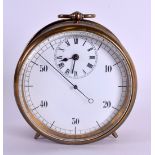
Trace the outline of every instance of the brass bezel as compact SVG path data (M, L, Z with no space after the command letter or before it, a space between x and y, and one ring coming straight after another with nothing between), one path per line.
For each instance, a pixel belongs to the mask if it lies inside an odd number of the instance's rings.
M131 110L134 104L136 96L137 88L137 80L135 68L133 63L131 59L126 50L114 34L106 28L99 24L88 20L82 20L77 23L71 20L62 20L54 22L48 25L42 29L37 33L35 35L30 41L26 47L21 57L20 58L16 68L14 79L14 93L18 107L20 111L25 119L34 130L41 135L45 136L47 138L55 141L60 143L69 144L84 144L93 142L101 139L115 132L121 124L125 121ZM31 112L25 113L25 112L22 105L20 101L18 88L19 78L20 71L27 57L35 46L39 44L42 41L49 36L53 35L60 32L71 31L75 31L73 30L86 31L91 32L105 38L114 44L120 51L127 63L128 67L130 71L132 84L132 90L131 99L127 96L122 107L119 111L116 117L106 126L105 126L99 130L97 130L90 134L82 135L80 136L81 140L74 136L70 136L70 135L67 136L56 132L47 128L47 127L43 126L41 122L34 117ZM30 111L26 104L26 100L25 102L25 108L29 111Z

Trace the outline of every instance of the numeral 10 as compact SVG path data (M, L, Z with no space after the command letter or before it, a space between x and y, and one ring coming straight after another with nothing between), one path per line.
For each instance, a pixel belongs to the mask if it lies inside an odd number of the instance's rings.
M111 72L112 70L112 66L110 65L105 65L105 72Z

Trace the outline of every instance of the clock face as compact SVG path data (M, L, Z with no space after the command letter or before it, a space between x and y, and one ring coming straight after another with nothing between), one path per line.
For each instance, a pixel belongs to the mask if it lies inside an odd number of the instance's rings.
M27 57L20 71L20 78L18 87L19 91L20 100L23 105L26 103L29 110L34 116L39 121L50 130L66 135L74 135L78 136L90 133L96 131L105 126L118 114L124 103L126 98L130 98L131 94L130 92L132 86L130 74L126 61L117 47L110 42L108 40L90 32L78 31L68 31L53 35L47 38L35 47Z
M72 35L68 35L70 36L67 36L60 42L55 51L55 55L54 56L56 65L60 72L66 76L70 78L80 78L88 76L94 69L96 65L97 61L97 51L95 47L91 41L85 37L80 37Z

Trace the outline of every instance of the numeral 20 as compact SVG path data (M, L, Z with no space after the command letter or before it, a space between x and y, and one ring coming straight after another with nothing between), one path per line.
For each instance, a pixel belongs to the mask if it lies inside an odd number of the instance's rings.
M111 106L111 101L103 101L103 105L104 103L103 108L110 108Z

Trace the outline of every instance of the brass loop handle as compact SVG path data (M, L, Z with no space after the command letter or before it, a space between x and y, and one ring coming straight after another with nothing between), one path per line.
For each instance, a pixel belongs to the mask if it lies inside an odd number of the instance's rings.
M77 11L71 14L62 14L58 15L58 18L67 18L78 22L79 21L84 19L85 18L94 18L97 16L94 14L83 14Z

